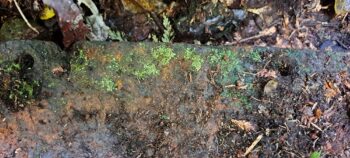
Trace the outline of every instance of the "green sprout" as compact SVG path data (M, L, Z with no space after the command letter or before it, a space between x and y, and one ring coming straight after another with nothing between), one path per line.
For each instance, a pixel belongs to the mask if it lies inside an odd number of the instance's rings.
M125 33L124 32L116 31L110 31L109 30L108 35L111 40L126 41L127 41L126 36L125 38Z
M312 153L311 152L310 158L320 158L321 156L321 152L320 151L316 151Z
M169 18L164 14L163 15L163 25L165 29L164 30L163 36L162 38L162 42L167 42L167 43L172 41L173 40L174 32L171 25ZM153 40L153 37L152 38Z

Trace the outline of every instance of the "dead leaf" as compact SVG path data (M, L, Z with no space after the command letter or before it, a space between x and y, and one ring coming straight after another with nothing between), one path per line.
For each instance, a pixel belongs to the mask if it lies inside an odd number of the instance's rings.
M338 93L339 95L340 91L332 82L328 81L327 80L324 84L325 91L324 96L329 99L335 97Z
M52 73L57 76L59 76L63 74L64 73L64 69L60 66L56 67L52 69Z
M65 47L68 47L73 43L80 40L84 40L86 36L90 31L86 25L84 23L82 12L74 2L73 0L43 0L44 4L53 8L57 14L59 19L59 24L63 37L63 43Z
M315 110L314 115L317 119L321 119L319 118L321 117L323 113L321 109L319 108Z
M258 71L256 75L259 77L263 77L267 78L272 77L273 78L277 78L276 71L272 70L263 69L259 71L259 73Z
M251 123L247 121L243 120L239 120L231 119L231 122L235 124L237 126L243 130L247 131L247 132L251 131L255 131L255 125L254 125Z
M350 89L350 82L348 80L344 80L343 82L344 86L348 89Z
M346 71L341 71L343 72L339 72L341 73L339 74L341 78L343 85L348 89L350 89L350 82L348 78L348 75Z

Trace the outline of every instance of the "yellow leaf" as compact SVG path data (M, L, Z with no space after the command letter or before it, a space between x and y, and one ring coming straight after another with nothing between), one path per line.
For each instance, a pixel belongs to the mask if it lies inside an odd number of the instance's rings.
M47 6L45 6L41 13L40 18L42 20L46 20L50 19L55 16L55 12L54 9L51 8Z

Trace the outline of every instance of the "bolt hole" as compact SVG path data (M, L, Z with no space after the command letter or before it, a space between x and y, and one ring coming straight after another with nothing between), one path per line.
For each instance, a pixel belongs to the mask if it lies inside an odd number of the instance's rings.
M292 67L292 66L286 63L283 63L283 64L279 66L279 71L282 77L283 76L288 76L292 75L293 68Z
M24 54L20 56L15 60L15 64L16 63L20 65L20 69L23 73L27 70L29 70L33 68L34 64L34 58L29 54Z

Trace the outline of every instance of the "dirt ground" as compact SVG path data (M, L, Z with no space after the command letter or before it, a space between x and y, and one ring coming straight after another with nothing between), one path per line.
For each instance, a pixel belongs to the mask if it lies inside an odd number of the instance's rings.
M23 22L13 4L0 0L0 60L1 97L0 104L0 157L197 157L308 157L315 152L320 152L322 157L350 157L350 72L349 68L350 28L350 16L334 15L334 1L283 0L277 1L268 0L262 1L251 0L233 1L163 1L161 7L155 7L160 1L155 0L147 7L147 1L139 1L142 7L135 7L135 2L101 0L94 1L108 26L114 31L120 31L125 35L118 41L153 41L152 34L161 39L166 29L163 25L163 12L169 18L174 35L171 41L178 44L162 43L130 43L78 42L66 48L67 44L81 37L68 38L55 19L48 21L39 19L39 13L31 8L23 9L32 24L37 27L40 33L36 34ZM9 41L16 39L36 39L55 42L31 41ZM31 5L32 1L21 1L19 6ZM194 55L186 50L194 49ZM160 55L153 54L159 49ZM107 37L106 41L116 41Z

